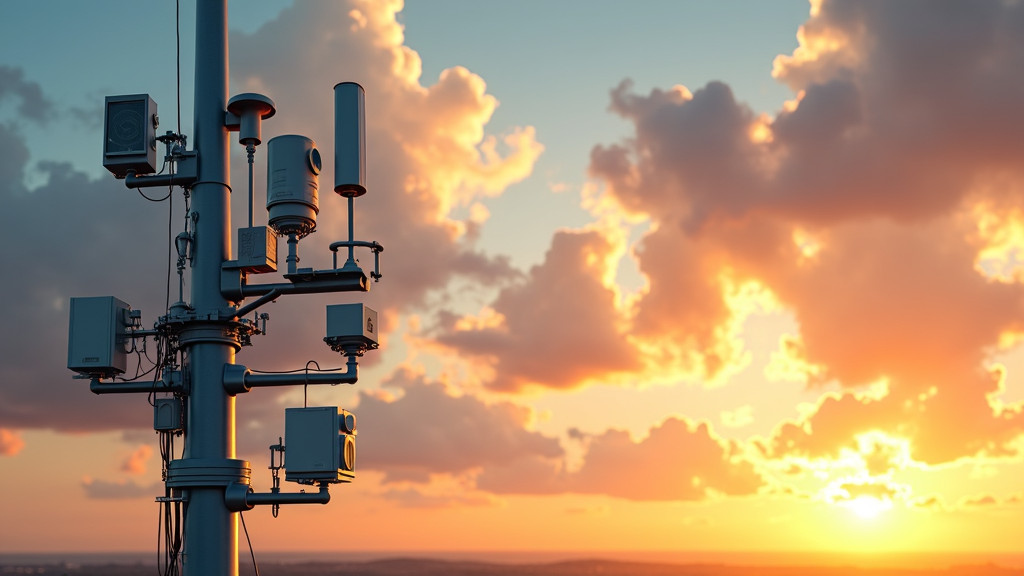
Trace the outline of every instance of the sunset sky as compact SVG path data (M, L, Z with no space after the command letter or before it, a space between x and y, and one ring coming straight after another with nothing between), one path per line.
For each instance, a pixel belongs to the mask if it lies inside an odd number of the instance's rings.
M263 123L263 142L279 134L305 134L333 157L333 85L352 80L366 87L368 194L356 201L356 236L383 243L382 278L369 295L292 296L268 305L269 333L238 353L237 362L262 371L343 364L322 342L325 304L364 300L383 315L382 350L366 354L358 385L309 389L309 404L343 406L359 416L357 480L334 488L330 505L255 509L244 516L258 550L407 551L467 550L887 552L910 551L1019 552L1024 511L1024 91L1024 3L1007 0L806 0L692 2L372 0L307 1L231 0L230 93L260 92L274 99L278 113ZM154 549L161 464L145 395L94 395L66 369L69 297L114 295L140 310L148 327L165 311L169 209L174 237L185 218L180 190L171 204L148 202L102 169L103 96L148 92L158 104L161 128L193 134L194 0L181 1L181 111L176 104L174 2L48 0L0 7L0 267L4 275L0 310L0 553ZM284 433L284 408L303 405L299 388L255 390L238 398L238 453L252 463L254 488L270 489L269 447ZM323 190L317 232L299 244L302 266L330 267L329 243L345 238L345 202ZM233 226L245 225L246 154L232 137ZM265 223L265 145L256 152L256 223ZM333 183L333 164L326 161L320 184Z

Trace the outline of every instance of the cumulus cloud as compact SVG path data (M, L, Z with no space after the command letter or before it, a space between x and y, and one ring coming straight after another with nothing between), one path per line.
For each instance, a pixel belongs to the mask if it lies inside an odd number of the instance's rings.
M650 431L649 435L640 442L633 442L625 432L610 430L592 439L583 467L576 473L572 483L575 490L587 493L604 493L636 500L700 500L715 492L730 495L746 495L755 493L765 482L735 442L724 441L713 434L706 423L695 424L682 419L670 418ZM622 474L607 474L611 469L620 469Z
M300 248L301 266L330 267L329 243L347 237L345 201L326 191L333 187L333 85L341 81L359 81L367 90L368 194L356 202L356 232L359 239L377 240L386 246L382 270L386 276L369 299L381 313L385 333L395 328L397 312L422 304L427 294L459 275L487 284L506 281L517 274L503 257L487 255L473 247L473 238L486 212L477 203L529 175L542 148L528 125L502 135L487 134L485 128L498 103L481 78L461 67L448 70L431 86L421 85L419 56L403 44L402 28L395 18L402 2L296 2L253 34L232 33L232 92L257 91L268 93L277 103L277 115L263 124L264 142L279 134L300 133L315 138L324 153L319 228ZM167 204L147 203L111 177L94 180L62 163L29 164L28 151L15 123L0 123L0 196L5 206L0 218L7 241L0 248L0 266L18 276L5 295L2 311L13 327L0 337L4 363L0 370L0 420L11 427L92 430L149 427L151 422L144 395L93 396L85 382L72 380L59 359L66 341L69 297L113 294L144 312L143 323L148 327L165 308L169 216L176 235L184 218L180 191L170 216ZM264 309L272 314L268 336L256 340L260 357L243 348L238 360L258 369L290 369L328 353L310 316L338 297L288 297ZM18 103L25 120L44 118L48 101L39 86L26 81L18 68L0 67L0 100ZM251 393L242 400L249 412L263 415L285 391ZM257 152L256 189L260 195L265 188L260 172L265 146ZM235 166L235 190L244 189L245 164ZM235 216L245 213L245 194L233 195ZM30 190L23 183L29 169L38 173ZM29 251L18 239L32 238ZM370 254L361 254L365 269Z
M141 445L128 456L121 464L121 471L133 475L141 475L146 473L146 464L153 452L153 448L148 445Z
M530 466L520 465L486 469L479 479L479 486L500 493L560 493L603 494L630 500L645 501L692 501L706 499L717 493L733 496L754 494L766 484L765 479L743 452L738 443L722 439L713 433L707 423L695 423L679 418L670 418L650 430L646 438L636 442L625 431L612 429L589 438L582 466L573 472L561 469L553 461L543 462L536 458Z
M493 304L493 322L453 323L439 338L440 342L481 361L494 377L487 382L491 388L504 391L517 390L528 385L540 385L553 388L577 387L589 378L638 369L639 365L624 332L625 323L622 313L616 309L616 293L601 281L608 275L609 259L614 247L606 236L595 230L591 231L557 231L543 263L533 267L522 281L503 289Z
M530 410L508 402L487 404L472 395L454 396L448 393L442 384L428 382L421 376L403 369L386 384L401 387L404 393L400 398L389 401L371 394L361 393L359 403L359 467L385 472L392 479L402 480L413 479L426 480L430 474L465 474L478 469L527 461L533 458L560 459L564 453L557 440L526 429L532 417Z
M1024 426L1019 406L991 403L1000 386L983 364L1009 333L1020 332L1022 293L1019 282L991 279L978 267L979 254L994 242L1006 243L1007 234L978 231L993 224L988 214L1023 197L1024 178L1013 152L1021 147L1021 118L1016 109L1024 91L1019 75L1021 6L996 1L979 3L976 11L951 2L861 3L841 0L818 3L799 35L801 45L792 55L776 59L774 75L793 89L796 97L774 116L759 115L737 100L728 86L716 81L694 91L681 87L636 95L627 81L611 92L611 109L635 125L635 135L625 142L594 147L589 170L622 209L651 223L634 252L648 285L635 306L633 333L650 341L684 342L701 357L708 376L728 366L726 326L731 315L721 277L760 283L794 316L800 330L772 368L775 377L797 377L811 383L836 382L848 390L822 399L813 415L779 426L773 438L774 454L837 455L842 447L856 447L856 435L876 429L910 440L912 459L937 464L976 454L1009 455ZM884 381L887 394L870 396L855 391ZM875 457L873 470L885 466Z
M42 89L38 83L25 80L23 69L6 65L0 65L0 104L9 99L15 99L19 101L17 109L20 116L38 122L45 122L52 110L53 106L49 99L44 97Z
M454 492L469 494L474 505L492 502L482 494L603 494L631 500L702 500L715 494L742 495L755 493L766 481L737 443L716 436L707 424L672 418L653 428L644 439L634 442L624 430L610 430L590 437L575 430L569 436L586 447L581 466L574 471L566 468L566 453L557 439L529 430L531 411L506 401L488 404L470 395L455 396L440 383L429 381L406 369L396 373L386 385L401 388L402 394L396 400L379 394L361 393L359 403L359 469L385 473L385 483L394 484L384 496L410 506L428 506L452 500ZM459 490L437 490L437 478L455 479L465 485Z
M4 428L0 428L0 456L15 456L24 448L25 443L18 431Z
M454 274L468 275L481 282L493 282L512 273L504 260L482 254L471 246L473 222L459 220L452 211L472 206L479 198L500 194L510 184L528 177L542 149L530 127L523 127L499 139L484 130L498 103L481 78L461 66L444 71L433 86L421 85L421 63L418 54L403 44L402 26L395 20L402 1L296 3L255 33L234 35L232 77L239 90L264 90L277 102L278 114L264 124L267 135L303 133L327 149L333 149L333 87L336 82L354 81L366 88L367 194L356 201L357 235L380 241L385 247L386 282L374 287L387 291L386 306L400 307L421 302L426 292L444 286ZM325 162L318 233L306 241L305 251L323 250L346 231L346 208L341 200L328 193L334 178L333 162Z
M1002 388L984 362L1021 329L1023 292L1015 274L990 275L979 262L997 252L995 265L1011 266L1021 220L1005 209L1024 198L1024 176L1014 154L1024 143L1018 104L1024 97L1020 66L1022 6L993 0L969 10L954 2L863 3L842 0L817 3L799 35L799 49L775 61L774 76L794 89L794 99L773 115L755 113L719 81L693 90L680 86L637 94L627 80L611 91L611 110L633 124L634 134L622 142L593 147L588 171L623 213L646 220L647 230L631 252L646 283L625 308L612 294L602 259L567 250L571 236L600 247L592 232L559 232L545 261L524 280L505 288L491 306L490 322L467 317L452 321L439 340L495 369L489 386L512 392L529 384L563 389L591 382L643 380L651 374L637 367L683 368L696 378L719 379L743 363L742 344L732 329L745 313L730 302L730 290L754 282L796 319L800 333L787 339L768 375L816 384L838 383L844 391L823 397L814 413L777 426L770 455L836 456L844 449L857 449L857 436L876 430L910 441L910 459L934 465L978 454L1010 456L1024 427L1021 406L993 401ZM544 353L567 327L547 337L547 310L560 309L587 337L559 346L550 362ZM881 453L864 458L869 469L879 471L892 464ZM551 282L557 270L569 271L570 283ZM547 372L531 372L532 358L544 360ZM884 395L859 392L883 382ZM546 343L529 355L522 345L528 342ZM623 254L620 248L606 248L600 254ZM619 339L611 355L604 346ZM528 300L536 309L522 312Z

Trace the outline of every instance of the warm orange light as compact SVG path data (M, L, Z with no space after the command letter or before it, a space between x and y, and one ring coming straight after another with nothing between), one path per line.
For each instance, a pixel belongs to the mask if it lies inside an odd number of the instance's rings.
M762 114L758 119L751 124L748 130L748 135L751 141L759 144L772 142L774 138L771 126L771 118L766 114Z

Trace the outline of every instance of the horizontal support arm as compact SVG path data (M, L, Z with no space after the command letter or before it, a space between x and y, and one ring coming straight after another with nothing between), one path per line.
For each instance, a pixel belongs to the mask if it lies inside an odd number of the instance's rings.
M243 307L244 313L250 312L260 305L284 295L361 291L365 292L369 290L369 284L366 276L360 269L352 270L335 269L316 271L302 272L285 276L290 281L286 283L258 284L240 284L238 275L233 272L230 274L222 273L221 293L226 298L236 302L248 297L268 295L274 293L273 297L259 300L259 304L254 306L255 302ZM235 313L234 318L242 315Z
M280 373L254 373L244 365L232 364L225 364L223 372L223 386L228 394L235 395L249 391L253 387L257 387L336 384L355 384L358 378L358 368L356 356L348 356L345 372L329 372L307 371Z
M136 188L177 186L190 187L198 180L198 157L196 151L189 151L176 158L177 170L174 174L154 175L137 175L133 169L126 172L125 183L126 187L131 189Z
M327 504L330 500L330 496L327 483L320 483L318 493L283 493L279 492L259 493L252 492L250 485L238 483L232 483L227 488L225 494L225 502L228 508L233 511L251 510L255 505L310 504Z
M163 392L178 392L184 390L183 386L180 379L169 384L165 381L155 382L151 381L135 382L102 382L97 378L92 378L90 385L90 391L97 395L113 393L140 393Z

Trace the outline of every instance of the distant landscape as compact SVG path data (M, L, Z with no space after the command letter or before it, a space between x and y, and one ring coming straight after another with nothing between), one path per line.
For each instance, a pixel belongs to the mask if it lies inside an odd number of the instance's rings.
M1007 576L1024 574L1022 569L1000 567L992 564L955 566L943 568L873 568L850 566L733 566L721 564L683 564L602 560L574 560L539 563L506 563L408 558L364 561L268 562L259 564L259 576L518 576L580 576L584 575L621 576L840 576L852 575L873 576ZM157 572L155 564L143 562L59 562L23 561L0 558L0 574L76 576L151 576ZM256 574L251 563L243 564L240 568L240 576Z

